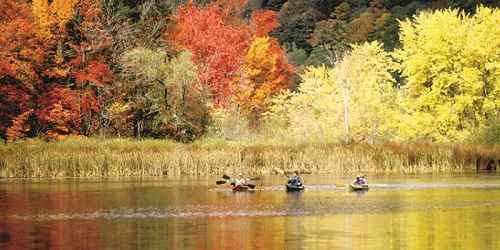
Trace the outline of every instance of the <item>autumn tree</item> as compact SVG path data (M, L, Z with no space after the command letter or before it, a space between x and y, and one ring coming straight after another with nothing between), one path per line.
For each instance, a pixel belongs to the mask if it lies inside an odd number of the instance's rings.
M332 67L334 63L341 58L343 54L348 48L348 42L346 31L346 24L344 21L334 20L316 22L316 27L309 40L309 43L314 47L308 60L308 65L319 65L324 64Z
M399 107L397 94L395 88L395 81L391 73L395 71L395 64L390 56L388 52L384 51L382 45L377 42L372 42L353 46L353 50L344 56L344 58L333 69L335 82L338 87L337 99L342 100L343 118L343 126L346 140L352 140L372 143L394 138L396 134L396 127Z
M407 84L404 89L406 114L403 118L402 129L403 137L409 140L427 140L443 142L452 141L463 141L471 138L475 130L484 128L492 118L498 116L500 105L500 32L497 25L500 21L500 10L480 7L475 15L470 16L456 10L442 10L431 12L422 12L413 19L401 22L401 40L402 48L395 54L400 61L402 74L407 79Z
M9 136L6 135L7 129L12 127L23 128L28 121L26 115L32 107L34 94L41 81L41 72L43 68L43 61L46 56L45 43L36 36L36 27L31 19L31 9L28 4L12 0L0 1L0 32L2 35L0 37L0 62L0 135L5 139L12 139L12 129ZM16 137L21 137L21 133L26 132L26 129L16 129Z
M40 130L46 134L50 139L59 139L65 136L75 134L79 134L80 126L80 110L78 98L78 93L66 87L54 84L47 87L47 91L38 98L38 105L41 107L35 113L38 119L42 124Z
M166 35L169 41L182 49L188 50L192 52L194 61L198 67L198 78L202 84L209 87L213 94L213 100L216 105L221 106L225 105L230 101L233 94L231 87L231 81L239 74L239 70L243 62L243 58L249 46L253 36L263 36L273 29L277 24L274 12L268 11L256 11L252 17L250 24L246 24L241 17L235 16L232 11L233 5L228 5L220 6L217 2L203 7L197 7L190 0L188 3L180 7L174 17L174 25Z
M283 90L289 88L290 80L293 71L291 65L289 65L277 41L268 37L261 37L255 39L250 46L247 53L244 58L244 63L241 72L241 76L235 80L234 85L237 103L239 103L243 113L250 117L252 122L251 126L256 127L260 118L260 114L265 110L267 101L273 96Z
M33 0L32 3L33 17L34 15L37 26L37 33L42 37L48 39L53 39L55 35L59 35L57 34L65 31L65 24L73 17L75 5L77 4L79 0L55 0L51 1L47 0Z
M9 141L13 141L23 137L31 128L31 126L27 121L33 112L33 111L34 110L30 109L18 115L12 122L12 125L6 129L5 136L8 142Z
M272 137L286 140L309 141L313 142L326 141L338 141L342 134L342 130L339 126L339 122L342 118L339 100L333 93L338 92L338 88L334 81L333 70L324 66L308 67L301 75L301 82L296 92L285 91L276 96L272 100L272 104L267 111L263 114L264 124L262 131Z
M284 126L286 132L291 138L299 140L326 141L352 141L374 143L395 138L398 113L397 95L393 87L394 81L391 74L394 65L388 53L384 51L379 43L373 42L357 46L332 68L324 66L310 67L302 74L302 81L297 92L285 92L273 99L273 104L264 116L268 127L271 123L274 132L280 130L279 126Z

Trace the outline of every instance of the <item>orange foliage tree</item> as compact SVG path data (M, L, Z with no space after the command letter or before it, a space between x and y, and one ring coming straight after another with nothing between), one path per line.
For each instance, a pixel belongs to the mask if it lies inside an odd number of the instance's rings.
M44 130L49 138L58 138L62 136L79 133L80 126L79 107L78 95L75 91L68 88L55 85L48 87L46 92L38 98L38 104L42 107L35 112L38 119L44 126L43 130Z
M99 120L95 115L102 107L104 87L110 84L113 78L106 59L106 49L110 43L110 38L100 32L104 30L100 21L99 2L95 0L53 0L33 0L31 5L23 1L7 0L0 2L0 37L0 98L0 136L7 140L14 140L21 137L36 123L36 130L44 132L51 138L69 134L87 134L88 129L82 129L82 124L87 124L84 128L95 127ZM79 18L73 18L76 12Z
M13 141L18 139L24 136L26 132L30 130L31 126L27 122L27 121L29 117L33 112L33 111L34 110L30 109L26 111L17 116L13 121L11 127L7 128L5 133L7 141Z
M69 63L71 70L70 76L74 79L75 85L75 89L79 94L79 109L82 128L79 130L82 134L87 135L99 127L99 120L97 116L109 95L107 91L113 80L113 73L109 66L110 56L109 56L112 43L112 39L109 33L104 27L102 20L102 12L99 6L99 1L95 0L80 0L76 6L79 16L78 21L74 26L73 35L80 39L74 39L70 46L76 53L76 57L72 59Z
M244 58L244 63L241 72L243 73L233 83L235 86L237 103L239 104L243 112L252 118L252 126L256 126L262 112L264 111L266 102L270 97L289 87L291 78L293 73L293 68L287 61L285 56L277 41L268 37L259 37L254 39Z
M28 115L24 116L22 115L29 111L32 104L32 96L41 82L41 78L40 73L44 59L46 55L44 43L35 34L35 26L32 21L31 16L31 10L28 4L13 0L0 1L0 46L0 136L7 140L7 129L11 127L24 128ZM10 139L15 139L15 137L21 137L25 129L21 129L11 128L9 134Z
M64 31L65 24L73 17L74 9L75 5L80 1L78 0L32 0L32 9L35 20L37 27L37 31L38 35L44 38L49 39L53 39L56 34L60 32Z

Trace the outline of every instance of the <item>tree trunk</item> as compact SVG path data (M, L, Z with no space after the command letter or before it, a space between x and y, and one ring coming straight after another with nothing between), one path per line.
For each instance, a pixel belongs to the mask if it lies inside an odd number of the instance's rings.
M185 114L186 108L186 85L184 82L182 85L182 116L186 115Z
M343 92L344 106L344 131L347 138L351 137L349 135L349 92L347 88L344 88Z

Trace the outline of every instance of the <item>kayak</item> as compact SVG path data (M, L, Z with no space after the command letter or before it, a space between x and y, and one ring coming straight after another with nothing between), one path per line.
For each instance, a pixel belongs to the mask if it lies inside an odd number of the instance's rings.
M368 190L369 188L370 187L366 184L361 185L355 184L349 184L349 190L352 191L357 191Z
M287 192L296 191L300 191L304 190L304 186L302 185L298 186L289 184L286 185L286 190Z
M252 191L254 191L254 188L249 186L244 185L240 185L238 186L233 186L232 189L234 192Z

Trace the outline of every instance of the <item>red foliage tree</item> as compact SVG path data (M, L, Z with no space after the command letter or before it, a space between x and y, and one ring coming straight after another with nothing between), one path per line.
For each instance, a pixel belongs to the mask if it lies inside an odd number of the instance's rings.
M82 18L80 22L75 27L75 31L78 35L79 39L70 45L78 55L69 62L71 70L70 76L75 80L75 89L78 93L78 97L82 126L81 133L85 135L99 128L99 121L95 115L102 110L103 103L109 97L106 91L113 81L113 73L109 66L110 56L110 50L112 43L112 39L110 34L104 27L102 19L102 12L99 6L99 1L95 0L81 0L76 7Z
M278 19L278 15L277 13L273 11L263 10L255 10L252 14L250 24L252 31L256 36L261 37L266 35L273 30L278 27L279 24Z
M200 82L212 89L214 103L219 106L226 105L233 95L230 83L235 76L239 75L244 56L254 36L263 36L277 26L276 14L271 11L257 11L250 24L246 24L241 17L235 15L235 6L241 5L241 1L233 0L227 2L236 4L226 4L222 5L216 2L203 7L197 7L190 1L178 9L178 13L173 17L174 26L167 34L167 39L181 48L189 50L193 53L193 60L198 66Z

